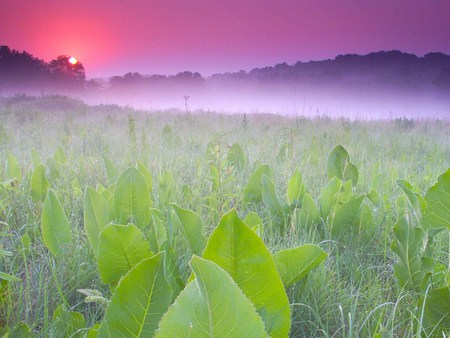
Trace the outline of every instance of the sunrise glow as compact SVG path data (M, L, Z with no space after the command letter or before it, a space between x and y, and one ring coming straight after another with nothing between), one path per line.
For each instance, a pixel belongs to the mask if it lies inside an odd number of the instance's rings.
M74 57L73 56L68 59L68 60L70 64L75 65L78 63L78 60Z

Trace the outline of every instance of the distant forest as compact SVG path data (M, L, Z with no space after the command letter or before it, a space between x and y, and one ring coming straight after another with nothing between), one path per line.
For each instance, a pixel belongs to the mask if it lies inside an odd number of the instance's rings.
M21 52L4 45L0 47L0 84L1 88L21 90L40 88L44 87L57 89L61 86L70 86L76 88L83 88L86 83L85 69L81 63L77 63L73 65L69 62L69 56L61 55L47 63L41 59L35 57L31 54L25 51Z
M104 80L86 80L85 69L80 61L74 65L69 62L69 56L62 55L53 60L46 62L25 51L18 51L6 46L0 46L0 89L4 92L12 92L44 90L72 89L77 90L90 89L115 88L152 87L160 85L169 86L177 83L181 83L196 87L201 87L208 83L246 82L269 83L291 83L321 85L359 85L392 85L403 87L419 87L450 88L450 56L442 53L429 53L422 57L397 51L384 51L361 55L350 54L338 56L334 59L320 61L298 62L292 65L284 63L269 67L261 68L256 68L248 72L243 70L232 73L216 74L206 78L196 72L185 71L172 76L160 75L146 75L135 72L130 72L122 76L114 76Z

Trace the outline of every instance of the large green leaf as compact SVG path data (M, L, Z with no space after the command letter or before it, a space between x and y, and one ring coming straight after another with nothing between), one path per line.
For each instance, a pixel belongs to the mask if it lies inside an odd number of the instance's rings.
M163 317L160 323L160 328L156 333L156 337L256 337L268 337L260 316L256 313L253 305L245 296L229 275L213 262L194 256L190 264L196 277L180 294L174 303Z
M12 154L8 154L5 168L6 180L12 180L18 182L16 183L20 183L22 178L20 168L17 160Z
M130 167L123 172L119 177L114 192L114 201L115 215L120 223L123 224L130 222L142 227L148 224L150 220L150 212L151 202L149 189L145 177L135 167Z
M145 177L150 194L153 190L153 183L151 174L149 170L145 164L143 162L139 161L137 163L138 170L142 173L142 175Z
M104 163L106 173L110 184L115 184L119 176L119 172L118 170L112 162L106 156L102 156Z
M244 206L245 206L251 203L259 203L262 199L262 194L261 179L263 175L265 175L270 178L272 177L272 173L270 167L267 165L261 165L253 172L250 178L248 183L244 189L243 196L243 202Z
M61 165L62 165L66 164L67 160L66 156L62 147L58 147L56 151L55 152L54 157L55 161Z
M38 164L34 170L32 174L31 181L31 194L32 200L36 202L40 202L44 201L49 187L49 183L46 177L45 173L45 169L42 164Z
M248 227L252 228L258 225L263 225L263 222L260 216L255 212L249 212L246 216L243 221Z
M366 240L372 240L377 228L373 220L372 210L368 206L367 204L363 203L360 207L353 225L353 231L361 236Z
M413 191L414 187L407 181L405 180L399 179L398 178L397 183L401 188L404 192L408 199L411 209L414 213L416 215L417 221L421 219L422 212L425 210L426 204L421 196Z
M84 198L84 228L86 232L89 242L96 256L98 255L98 250L99 238L100 234L104 228L109 222L109 210L107 202L105 198L99 193L91 187L87 187Z
M322 191L319 197L318 203L320 207L321 216L325 221L332 208L337 203L340 192L342 187L342 183L340 179L335 177L329 181L327 185Z
M44 243L48 249L53 255L58 256L63 253L63 246L72 242L72 236L70 224L58 199L55 193L52 189L48 189L47 195L44 202L41 220L41 229Z
M359 229L357 219L357 215L364 197L365 196L361 196L353 199L344 204L339 208L336 211L329 219L329 227L331 238L337 239L346 233L352 232L357 235Z
M174 300L185 286L185 283L181 277L180 271L177 262L177 255L174 249L170 246L168 240L162 244L161 250L165 251L164 262L164 270L165 276L169 284L172 288L173 296L172 300Z
M35 148L32 148L31 153L31 160L32 158L33 167L36 168L42 162L41 158L39 154Z
M273 256L276 266L285 287L287 288L305 277L309 271L320 264L328 255L319 246L312 244L306 244L296 248L278 251Z
M150 209L151 215L151 224L148 237L152 251L157 252L162 251L161 248L163 244L167 239L167 233L164 213L157 209L152 208Z
M293 208L297 208L301 207L301 202L305 193L306 193L306 189L303 183L302 178L300 171L297 168L288 183L287 196L288 202L292 209Z
M255 212L251 212L246 215L246 216L243 221L247 226L251 228L254 232L258 234L259 237L263 237L264 228L263 226L263 222L260 216Z
M446 227L450 230L450 167L447 171L438 178L438 182L432 187L428 190L425 196L425 200L427 204L427 207L424 218L425 223L430 226L436 228Z
M354 187L357 183L358 179L358 171L355 165L352 163L350 161L349 155L345 148L339 145L333 149L328 158L327 165L327 170L328 178L338 177L340 179L346 181L351 180Z
M277 195L275 190L275 186L268 176L263 175L261 180L262 190L262 194L263 200L270 212L272 217L272 225L282 233L284 229L285 222L288 215L285 211L288 207L285 208L282 203L279 199Z
M209 178L211 181L211 187L212 191L216 192L219 190L221 182L219 169L213 164L211 164L209 168L210 168L210 174Z
M171 201L173 195L174 189L174 182L173 175L168 171L166 170L159 176L158 181L158 186L157 188L160 206L162 207L166 207Z
M161 253L153 257L144 260L127 273L120 282L111 298L111 302L106 311L103 322L98 333L98 337L149 337L153 336L160 320L171 304L172 294L172 290L167 281L164 275L164 254Z
M285 337L289 334L290 322L290 312L288 299L285 292L283 284L272 257L261 238L240 220L235 210L223 216L218 226L211 235L203 254L203 258L213 261L226 271L255 306L257 311L264 320L267 332L274 337Z
M422 307L425 301L424 312L424 318L425 326L432 329L437 328L436 332L439 336L440 331L450 332L450 286L430 291L422 302Z
M127 225L121 225L111 224L106 226L100 235L100 240L98 250L98 264L100 275L102 282L106 284L118 282L122 276L143 260L152 256L149 245L140 229L131 224Z
M46 162L48 169L48 176L50 179L51 180L56 180L60 178L60 164L50 157L51 158L48 158Z
M242 169L246 163L246 159L242 149L239 144L235 143L229 148L227 156L227 160L228 164L234 168L238 169Z
M420 293L425 283L433 270L434 263L432 259L423 255L428 241L427 233L421 228L413 225L406 217L399 220L394 229L396 239L392 243L391 248L398 255L398 260L394 266L394 273L401 287L410 290Z
M70 338L80 338L84 337L84 330L86 327L86 323L84 318L81 313L67 310L64 305L59 305L53 314L52 333L51 337Z
M181 208L175 204L171 204L171 205L175 212L175 217L172 218L172 220L179 229L186 241L188 245L191 252L197 255L201 255L206 245L207 240L203 233L203 223L199 215L193 211Z
M313 224L319 223L320 219L320 215L319 210L314 200L310 194L305 193L303 197L300 211L297 214L299 219L298 221L302 227L309 228Z

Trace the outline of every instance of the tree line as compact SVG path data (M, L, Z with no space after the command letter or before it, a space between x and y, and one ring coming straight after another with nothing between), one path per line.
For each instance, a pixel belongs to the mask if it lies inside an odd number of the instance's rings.
M86 79L85 70L81 62L77 62L73 64L69 62L70 56L65 55L61 55L49 62L40 59L25 51L20 51L12 49L3 44L0 48L0 85L4 88L10 88L12 89L23 88L27 89L34 88L38 85L42 88L57 88L62 86L67 87L84 87Z

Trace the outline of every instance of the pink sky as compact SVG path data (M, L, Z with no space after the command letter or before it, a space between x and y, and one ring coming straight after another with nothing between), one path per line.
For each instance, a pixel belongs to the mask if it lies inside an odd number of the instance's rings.
M197 71L205 75L219 72L244 70L286 62L292 64L299 60L303 61L333 58L339 54L352 53L364 54L374 51L395 49L419 55L434 51L450 54L450 0L210 0L76 0L70 1L32 0L0 0L0 43L19 50L26 50L47 62L61 54L75 55L82 62L89 77L120 75L130 71L137 71L146 74L173 74L186 70Z

